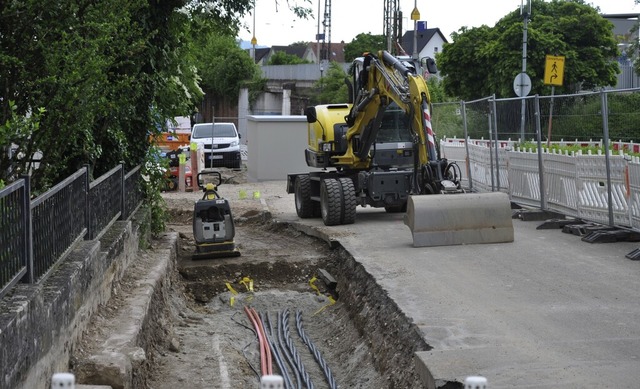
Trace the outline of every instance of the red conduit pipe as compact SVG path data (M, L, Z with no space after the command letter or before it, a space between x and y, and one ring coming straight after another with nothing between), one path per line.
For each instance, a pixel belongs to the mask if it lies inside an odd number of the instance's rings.
M272 375L273 371L272 366L272 357L269 343L268 343L265 330L262 321L259 316L255 308L250 308L253 312L255 318L262 333L264 341L264 345L266 353L267 371L267 375Z
M260 327L254 318L253 313L249 308L245 306L245 311L253 325L256 330L257 335L259 340L261 364L261 373L263 376L268 374L267 371L266 355L265 344L262 332L261 333Z

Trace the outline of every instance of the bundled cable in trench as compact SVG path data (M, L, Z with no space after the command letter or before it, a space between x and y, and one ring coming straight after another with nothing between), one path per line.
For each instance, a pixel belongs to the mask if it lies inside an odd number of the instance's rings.
M282 312L282 331L284 339L288 348L290 352L294 363L300 373L303 382L305 386L309 389L314 389L314 386L312 382L309 374L306 370L303 363L291 338L289 330L289 310L287 309Z
M284 381L284 385L286 389L293 389L293 384L291 381L287 367L282 355L281 354L281 350L279 346L274 339L274 332L271 318L268 312L266 315L266 321L263 314L259 315L262 322L263 328L269 328L265 333L267 339L273 355L279 368Z
M284 324L283 315L280 313L278 313L277 318L277 336L278 342L285 358L295 376L297 386L293 387L293 381L291 382L292 386L292 389L302 389L302 380L299 369L290 353L283 334L283 328Z
M320 352L315 346L312 341L308 338L302 326L302 322L301 311L297 309L296 314L296 324L297 330L299 335L307 346L314 356L316 360L321 367L325 376L326 380L328 384L331 389L337 389L337 385L330 369Z

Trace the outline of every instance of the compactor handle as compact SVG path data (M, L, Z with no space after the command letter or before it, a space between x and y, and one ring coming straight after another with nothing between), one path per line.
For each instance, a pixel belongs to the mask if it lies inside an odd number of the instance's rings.
M217 171L204 171L197 174L197 184L200 189L204 191L206 190L204 182L202 178L201 177L206 175L210 175L214 177L213 182L214 186L219 187L217 186L221 185L222 181L221 173Z

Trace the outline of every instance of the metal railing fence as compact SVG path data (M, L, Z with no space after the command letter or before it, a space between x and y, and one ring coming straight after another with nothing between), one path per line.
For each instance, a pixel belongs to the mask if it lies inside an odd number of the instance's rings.
M124 202L124 171L122 165L118 165L102 176L89 184L88 198L89 202L89 216L88 220L89 224L88 239L96 239L102 231L121 216Z
M460 111L450 109L452 104L434 105L434 114L441 122L452 123L459 119L446 118L442 115L459 115L462 119L463 137L459 138L445 138L440 145L441 154L450 160L466 165L467 169L463 169L463 183L472 190L487 191L507 191L513 201L559 212L566 215L613 226L640 228L640 158L640 146L633 141L640 138L640 89L614 90L563 96L534 96L525 98L527 110L534 116L525 119L526 139L517 141L511 140L521 109L520 99L495 99L491 97L471 102L459 102ZM471 129L489 139L470 139ZM556 146L563 146L564 152L558 152ZM535 136L529 138L531 131Z
M20 180L0 190L0 296L3 296L5 290L10 288L17 283L27 274L27 262L28 254L27 247L29 232L27 225L27 216L29 191L28 182L24 180Z
M87 229L86 222L86 195L85 182L88 178L87 168L84 167L30 202L30 216L32 236L31 242L32 252L28 266L30 270L28 279L35 283L43 278L53 266L77 240L81 240L85 236ZM23 178L28 181L29 177Z
M89 179L88 167L84 167L43 194L31 200L29 176L24 176L0 191L0 298L19 282L32 283L42 282L54 266L63 259L80 239L98 239L117 219L126 220L131 217L143 200L140 165L125 175L123 165L121 164L91 183Z

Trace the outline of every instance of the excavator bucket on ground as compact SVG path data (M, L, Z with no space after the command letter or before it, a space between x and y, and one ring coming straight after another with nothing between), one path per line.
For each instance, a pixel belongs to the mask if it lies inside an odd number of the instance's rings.
M513 242L514 236L510 201L507 194L499 192L485 193L414 195L409 197L404 222L411 230L413 237L413 247L421 247L486 243L500 243Z

